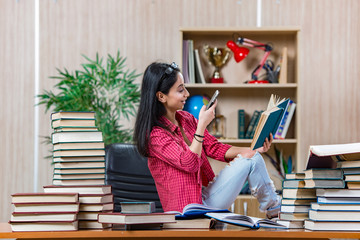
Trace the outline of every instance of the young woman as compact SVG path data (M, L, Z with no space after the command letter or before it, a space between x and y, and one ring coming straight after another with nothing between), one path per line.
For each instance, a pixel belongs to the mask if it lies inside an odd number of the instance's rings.
M142 82L141 99L135 126L134 137L139 152L144 156L148 157L148 165L156 184L161 203L164 211L181 211L187 204L198 203L213 207L225 209L230 207L243 187L244 183L248 180L252 194L259 200L261 211L266 211L269 218L277 216L280 204L280 198L275 192L273 183L268 175L264 161L260 154L269 150L272 141L272 137L266 140L263 146L255 151L247 148L233 146L221 143L205 129L214 118L216 103L206 111L204 105L199 114L199 120L195 119L191 114L182 110L189 95L185 87L183 77L176 64L152 63L146 68ZM230 163L215 177L207 157Z

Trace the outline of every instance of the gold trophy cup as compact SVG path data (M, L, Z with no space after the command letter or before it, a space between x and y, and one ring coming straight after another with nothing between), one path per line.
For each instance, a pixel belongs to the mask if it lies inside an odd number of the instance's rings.
M209 64L215 66L215 70L211 79L211 83L224 83L224 80L222 76L221 78L220 72L220 68L226 63L229 58L231 52L228 48L224 48L212 47L205 45L203 48L208 60Z

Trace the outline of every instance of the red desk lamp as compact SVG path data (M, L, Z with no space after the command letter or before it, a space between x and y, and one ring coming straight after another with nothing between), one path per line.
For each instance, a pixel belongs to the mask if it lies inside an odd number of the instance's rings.
M228 47L234 54L235 61L238 62L242 61L248 54L250 50L244 47L239 46L242 45L247 46L263 50L265 53L262 58L258 66L253 71L251 76L251 80L246 83L257 83L255 84L264 83L269 83L269 81L267 80L258 80L258 76L266 61L272 50L272 48L269 44L265 44L245 38L241 37L237 37L237 40L234 36L234 39L236 39L236 44L235 42L231 40L226 43Z

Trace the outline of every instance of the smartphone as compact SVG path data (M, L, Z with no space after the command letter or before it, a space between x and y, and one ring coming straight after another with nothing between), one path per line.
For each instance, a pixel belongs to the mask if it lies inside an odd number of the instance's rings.
M206 110L208 110L215 102L215 101L219 94L219 92L220 91L216 90L209 102L207 106L206 105Z

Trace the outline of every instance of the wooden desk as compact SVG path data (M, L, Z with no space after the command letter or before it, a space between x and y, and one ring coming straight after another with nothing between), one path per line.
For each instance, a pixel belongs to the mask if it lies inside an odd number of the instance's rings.
M171 230L131 231L91 230L86 230L62 232L12 232L9 223L0 223L0 238L34 239L109 239L113 238L124 239L134 239L138 240L145 239L177 239L186 238L187 240L196 239L249 239L253 240L260 239L317 239L340 238L351 238L360 239L360 232L315 232L303 230L271 230L267 229L251 230L235 230L237 229L219 230Z

